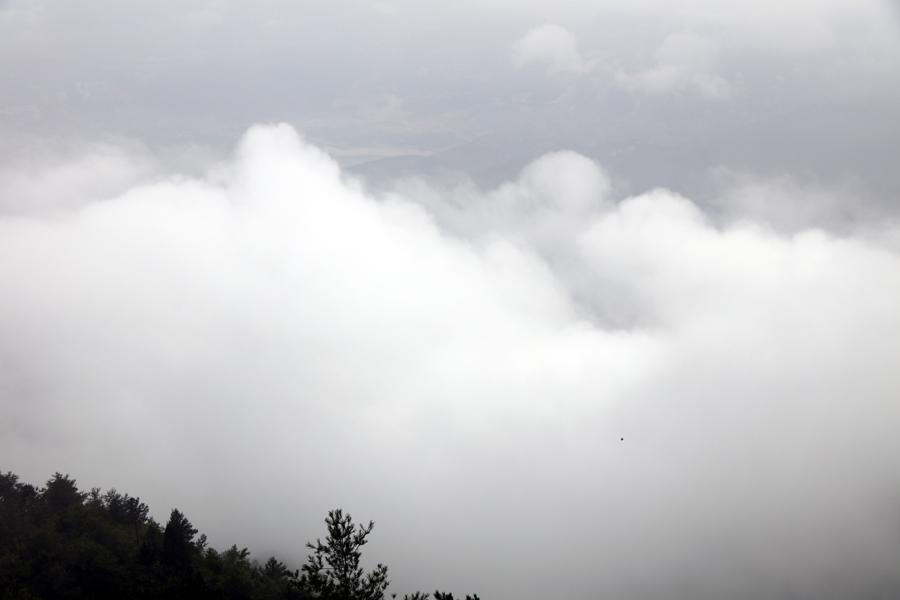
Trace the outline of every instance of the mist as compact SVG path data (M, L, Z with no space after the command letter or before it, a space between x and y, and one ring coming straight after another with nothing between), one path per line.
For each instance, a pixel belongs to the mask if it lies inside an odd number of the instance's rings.
M216 540L240 539L261 550L299 559L326 508L337 504L379 522L373 552L393 565L396 584L469 586L496 597L546 597L564 578L571 596L663 597L676 589L695 597L780 595L784 591L814 597L864 594L897 584L893 560L899 547L897 455L900 270L895 231L837 236L816 228L785 234L749 218L720 227L688 199L661 188L627 198L614 198L602 167L573 152L544 156L525 166L519 178L492 190L442 189L408 180L393 193L375 196L286 124L251 127L228 162L213 165L202 179L170 173L106 197L38 216L6 215L0 227L0 271L6 290L0 303L5 407L2 455L22 473L39 478L57 469L75 473L86 483L131 489L157 504L181 506ZM110 158L104 168L86 167L77 178L137 178L126 160ZM56 168L70 179L77 164Z
M364 2L187 2L183 6L95 1L78 8L15 0L0 3L0 467L38 484L57 471L77 477L80 489L113 487L139 496L160 513L178 506L217 548L237 544L298 566L329 509L340 507L376 525L366 560L390 565L391 592L433 588L476 591L483 598L663 599L895 597L900 584L900 229L896 159L900 152L900 27L894 3L871 0L728 5L704 0L676 6L666 2Z

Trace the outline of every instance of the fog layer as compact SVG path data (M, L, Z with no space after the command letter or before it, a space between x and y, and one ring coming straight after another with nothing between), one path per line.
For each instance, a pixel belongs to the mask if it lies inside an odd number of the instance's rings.
M900 587L896 566L900 545L900 262L897 225L884 223L832 234L795 219L789 228L775 226L764 210L723 218L664 188L619 198L609 172L575 152L554 152L523 165L518 177L496 187L444 186L420 178L397 181L390 192L374 194L286 124L250 128L231 157L192 176L169 172L151 150L117 146L85 151L76 159L29 166L41 178L22 178L18 169L0 170L0 374L2 466L37 481L57 470L73 473L83 485L117 486L157 506L179 506L216 543L240 543L297 560L327 509L338 505L378 524L369 552L391 565L395 591L433 585L478 591L485 598L666 598L855 597ZM797 193L798 186L743 181L736 192L749 206Z

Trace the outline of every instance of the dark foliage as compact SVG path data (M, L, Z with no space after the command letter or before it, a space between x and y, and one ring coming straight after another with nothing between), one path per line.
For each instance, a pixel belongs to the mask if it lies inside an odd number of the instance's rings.
M428 600L432 597L430 594L417 591L412 594L403 595L403 600ZM443 593L439 591L435 591L433 597L434 600L454 600L454 597L452 593ZM481 600L477 594L473 595L466 594L465 600Z
M357 525L339 509L330 512L325 521L328 534L325 540L307 545L312 551L301 570L292 570L274 557L261 564L251 558L248 550L234 546L221 552L207 546L206 535L200 535L183 513L173 509L164 528L149 515L149 508L138 499L112 489L103 494L98 488L86 493L79 491L73 478L57 473L41 489L22 482L12 473L0 473L0 600L112 599L333 600L383 600L388 586L387 567L380 564L367 573L360 565L361 550L375 524ZM413 600L428 600L429 594L417 593L403 597ZM434 593L433 600L453 600L452 594Z
M381 564L366 575L360 565L361 549L374 527L374 521L365 526L354 526L351 516L338 509L330 512L325 521L328 533L325 543L318 539L315 544L308 543L307 547L314 550L303 567L302 584L318 598L325 600L381 600L389 583L387 579L387 567Z

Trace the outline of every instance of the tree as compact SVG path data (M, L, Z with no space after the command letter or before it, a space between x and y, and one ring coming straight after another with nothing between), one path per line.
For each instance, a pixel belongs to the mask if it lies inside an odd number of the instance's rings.
M302 570L293 570L274 557L262 564L252 559L248 550L235 545L222 552L213 549L180 510L173 510L164 528L149 515L148 507L137 498L112 490L104 493L97 487L86 493L79 491L74 479L56 472L43 489L21 482L15 474L0 472L0 600L54 599L63 600L160 600L385 600L388 567L381 565L366 573L360 566L361 552L375 524L355 525L350 516L339 510L330 511L326 520L328 538L306 545L313 550ZM419 592L402 597L406 600L455 600L451 594Z
M56 472L52 478L47 482L43 495L45 501L54 512L61 512L74 506L80 506L86 495L78 491L75 480L66 475Z
M270 557L263 567L261 568L261 572L266 578L270 579L279 580L287 578L291 576L292 572L287 568L285 564L278 560L274 557Z
M381 564L367 574L359 564L361 557L361 547L367 543L367 538L375 526L372 520L367 526L354 525L351 515L343 513L341 509L330 510L325 522L328 530L328 535L324 543L318 538L315 544L308 543L307 547L313 550L302 570L301 584L305 590L316 598L324 600L383 600L385 591L389 584L387 577L387 567Z
M196 549L193 543L193 538L197 531L186 517L178 509L173 509L163 534L162 555L163 562L172 566L183 567L188 565L190 557Z
M411 594L406 594L403 596L403 600L429 600L432 595L418 591ZM454 600L453 593L443 593L439 591L434 591L434 600ZM473 595L466 594L465 600L481 600L477 594Z

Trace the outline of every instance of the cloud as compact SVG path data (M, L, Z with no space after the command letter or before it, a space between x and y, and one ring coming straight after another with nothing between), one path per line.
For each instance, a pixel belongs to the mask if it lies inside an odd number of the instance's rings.
M527 165L516 179L490 190L441 188L418 179L377 197L343 173L332 159L284 125L252 127L231 159L202 177L159 173L147 182L124 159L99 172L88 159L66 167L33 165L54 195L65 194L64 181L83 181L78 190L113 190L94 201L81 192L61 201L69 208L63 217L44 208L0 216L0 399L0 450L5 466L36 480L58 469L78 476L84 485L113 485L144 497L158 512L177 504L217 543L242 543L299 558L327 508L338 505L379 523L370 552L392 566L392 579L400 590L431 585L476 589L485 596L547 597L560 594L560 580L571 597L723 598L862 596L872 590L898 589L895 560L900 544L897 523L900 324L900 259L895 248L865 236L836 236L811 228L780 234L750 218L720 227L691 200L662 189L618 199L603 168L575 152L550 153Z
M192 174L205 172L222 160L222 154L208 147L188 144L150 148L138 140L108 136L105 140L90 143L70 140L31 138L19 138L16 146L5 159L0 159L0 215L24 215L63 218L89 204L115 198L139 184L150 184L166 177L174 170Z
M812 228L820 228L841 233L861 228L878 220L878 209L858 196L849 182L827 186L815 181L807 181L786 175L761 177L742 172L725 169L719 169L716 176L723 188L711 205L720 212L724 218L731 221L749 219L766 224L782 232L793 233Z
M705 97L718 99L728 97L736 91L734 85L716 73L717 59L717 46L708 39L689 33L680 32L667 35L656 50L654 64L646 69L630 72L620 68L614 70L615 81L626 90L648 94L692 93Z
M534 28L530 30L513 44L513 60L515 65L520 68L532 65L543 67L552 74L563 76L576 76L584 74L591 69L591 65L579 52L575 38L572 33L563 27L555 24L546 24Z
M117 196L139 181L150 178L157 168L152 157L135 149L127 150L117 146L105 144L85 149L80 147L73 155L48 157L40 163L24 159L12 160L0 167L0 214L35 214L46 215L53 212L62 213L100 199Z
M523 242L530 245L536 241L534 227L545 228L555 225L572 225L573 219L596 213L610 203L611 182L606 172L592 160L572 151L558 151L545 154L526 165L514 181L507 182L486 193L473 187L461 186L451 190L436 190L424 179L408 178L395 187L402 195L414 198L439 219L442 225L454 233L466 237L502 234L515 236L524 235Z
M563 27L556 25L544 25L531 30L513 44L513 61L518 68L533 65L544 67L552 75L576 77L600 73L610 78L624 90L636 93L654 95L678 93L688 93L709 98L725 98L735 93L735 86L717 73L718 47L711 40L692 33L680 32L668 34L655 49L653 65L639 70L628 70L607 60L587 59L579 52L574 35Z

